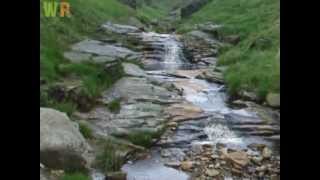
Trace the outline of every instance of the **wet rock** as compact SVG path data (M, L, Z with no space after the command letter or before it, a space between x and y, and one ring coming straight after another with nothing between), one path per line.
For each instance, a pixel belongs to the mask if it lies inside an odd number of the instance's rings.
M215 72L211 70L208 70L204 72L196 77L196 78L200 79L204 79L208 81L208 82L212 82L220 84L223 84L224 82L223 77L221 73Z
M214 177L219 175L220 173L220 172L214 169L207 169L206 171L206 175L210 177Z
M195 143L191 145L191 151L196 154L199 154L203 152L203 149L201 144L199 144Z
M122 63L123 68L126 75L130 76L141 77L145 77L147 76L144 70L143 70L138 66L134 64L128 63Z
M280 108L280 94L274 93L269 93L266 98L267 104L272 107L276 108Z
M268 159L272 156L272 150L267 147L265 147L262 152L262 154L263 158Z
M248 165L249 161L249 159L246 153L242 151L237 151L229 153L224 153L224 156L233 163L237 165L241 165L239 166L244 167Z
M179 162L169 162L165 163L165 165L170 167L177 168L181 166L181 163Z
M90 154L91 150L92 150L80 132L79 133L78 125L74 123L68 118L66 114L60 112L52 109L46 108L40 108L40 161L47 167L55 169L63 169L67 170L74 169L87 169L92 161Z
M202 116L203 118L202 109L196 106L189 103L183 103L181 104L174 104L168 107L167 107L165 111L172 117L171 121L183 121L187 120L201 118Z
M169 158L171 160L180 161L184 160L185 155L186 156L184 152L181 149L177 148L167 148L169 149L165 149L161 150L161 156L164 157Z
M114 172L110 173L107 173L106 179L109 180L126 180L127 178L127 174L124 172Z
M193 167L193 164L195 164L191 161L184 161L182 162L181 163L181 169L185 171L191 171Z

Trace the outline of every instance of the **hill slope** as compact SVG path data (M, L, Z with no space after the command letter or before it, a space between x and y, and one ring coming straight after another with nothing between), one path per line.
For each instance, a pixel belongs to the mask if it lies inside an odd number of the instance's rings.
M260 97L264 98L268 92L280 92L280 4L279 0L271 0L267 1L263 0L214 0L208 4L202 9L193 15L188 19L182 22L179 30L184 30L195 24L202 23L210 21L216 23L224 25L223 36L232 35L236 35L240 36L240 43L230 48L224 49L219 59L219 64L230 66L225 74L225 79L229 87L230 92L233 96L242 90L255 91Z

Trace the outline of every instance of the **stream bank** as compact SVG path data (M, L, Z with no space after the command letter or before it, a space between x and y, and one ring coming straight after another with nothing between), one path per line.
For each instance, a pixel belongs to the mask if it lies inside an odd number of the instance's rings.
M159 34L151 32L145 32L135 27L108 23L102 26L105 31L120 36L125 36L130 42L135 42L138 46L131 48L107 38L103 39L87 40L75 44L65 56L76 64L87 61L97 63L107 67L111 66L120 59L128 59L132 62L122 63L125 75L110 89L104 92L99 101L101 105L94 108L88 113L77 113L75 117L85 123L92 130L95 137L106 138L111 136L120 137L127 137L134 132L147 132L156 133L165 129L163 134L155 139L149 153L140 153L140 157L129 161L121 168L126 174L126 179L181 179L204 179L251 178L264 177L268 179L279 177L280 147L280 117L279 113L251 102L237 101L237 108L233 107L226 103L228 97L219 71L213 71L221 43L202 32L194 32L189 34L193 39L193 43L189 44L194 51L185 56L185 49L188 49L185 37L174 34ZM105 106L118 99L122 108L116 113L111 111ZM105 176L93 172L94 180L101 179ZM132 146L135 152L140 147ZM127 152L124 156L126 159L131 152ZM102 172L108 176L109 172ZM141 68L136 64L141 64Z

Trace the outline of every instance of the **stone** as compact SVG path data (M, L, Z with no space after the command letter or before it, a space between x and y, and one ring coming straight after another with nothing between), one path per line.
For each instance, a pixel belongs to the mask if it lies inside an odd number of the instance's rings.
M78 125L70 120L65 113L60 112L53 109L47 108L40 108L40 162L44 164L48 168L69 170L70 169L77 169L81 170L86 169L91 165L92 159L91 153L92 149L79 131Z
M199 119L203 117L202 110L202 109L190 103L182 103L180 104L174 104L166 108L165 112L171 116L172 118L171 120L176 122L188 120L193 119Z
M266 98L267 104L272 107L276 108L280 108L280 94L276 93L269 93Z
M244 100L253 101L258 101L259 99L257 95L255 94L257 93L252 92L244 91L240 93L240 95Z
M256 170L256 171L260 172L264 172L268 169L267 168L266 166L259 166L261 167L257 167Z
M67 52L64 54L66 58L73 62L81 62L85 60L88 61L88 60L97 63L101 63L112 62L116 60L117 59L124 58L128 58L132 56L138 56L138 53L124 47L117 46L100 41L88 39L75 44L71 47L72 51L71 52ZM86 59L83 57L91 57L92 55L92 59ZM85 54L89 54L90 55L85 55Z
M64 57L74 63L79 63L87 61L90 61L92 56L92 55L87 53L77 52L69 51L71 52L66 52L64 53Z
M233 152L225 154L226 158L231 161L231 162L241 166L244 167L248 165L249 161L249 159L246 153L242 151L236 151L234 152Z
M206 175L211 176L209 177L214 177L220 174L220 172L214 169L207 169L206 171Z
M138 66L134 64L128 63L122 63L122 64L124 71L125 75L139 77L145 77L147 76L144 70L143 70Z
M191 146L191 151L195 153L195 154L199 154L203 152L203 150L202 145L197 143L193 143Z
M178 125L178 123L176 122L169 122L167 125L167 127L172 127L176 128Z
M181 169L185 171L190 171L193 167L193 162L191 161L185 161L181 162Z
M224 36L224 41L233 45L235 45L239 43L240 41L240 36L238 35L230 35L225 37Z
M179 162L169 162L165 163L165 165L170 167L177 168L181 166L181 163Z
M263 159L260 155L259 157L254 157L250 159L256 164L261 164L261 163Z
M272 156L272 150L271 150L267 147L265 147L262 152L262 154L263 158L268 159Z
M116 24L110 23L112 22L108 22L104 24L100 27L103 29L107 31L108 32L114 33L117 34L122 34L137 33L142 31L138 28L138 27L126 25Z
M127 174L124 172L110 172L112 173L107 173L106 178L106 179L111 180L126 180L127 178Z

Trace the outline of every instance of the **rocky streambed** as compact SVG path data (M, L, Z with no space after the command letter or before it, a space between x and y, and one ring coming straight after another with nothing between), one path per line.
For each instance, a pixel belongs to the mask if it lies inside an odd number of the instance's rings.
M185 35L167 34L159 34L151 32L144 32L137 27L106 23L101 29L117 38L112 40L107 37L93 40L85 40L74 45L69 52L65 52L65 57L76 63L87 61L101 64L107 68L122 59L127 59L131 62L121 62L125 75L111 88L104 92L97 106L87 113L76 113L75 117L92 129L95 137L125 137L134 132L144 132L161 133L160 137L154 138L152 147L147 153L141 148L129 143L129 148L124 155L127 161L121 168L124 173L120 178L129 180L196 179L280 179L280 113L270 108L250 102L239 100L229 103L221 73L224 68L216 67L216 63L219 47L223 46L209 31L216 31L220 26L207 24ZM112 112L104 106L118 100L121 106L119 112ZM104 179L106 174L109 179L115 178L105 173L99 173L93 170L92 177L96 180ZM136 156L127 156L138 149L143 151Z

